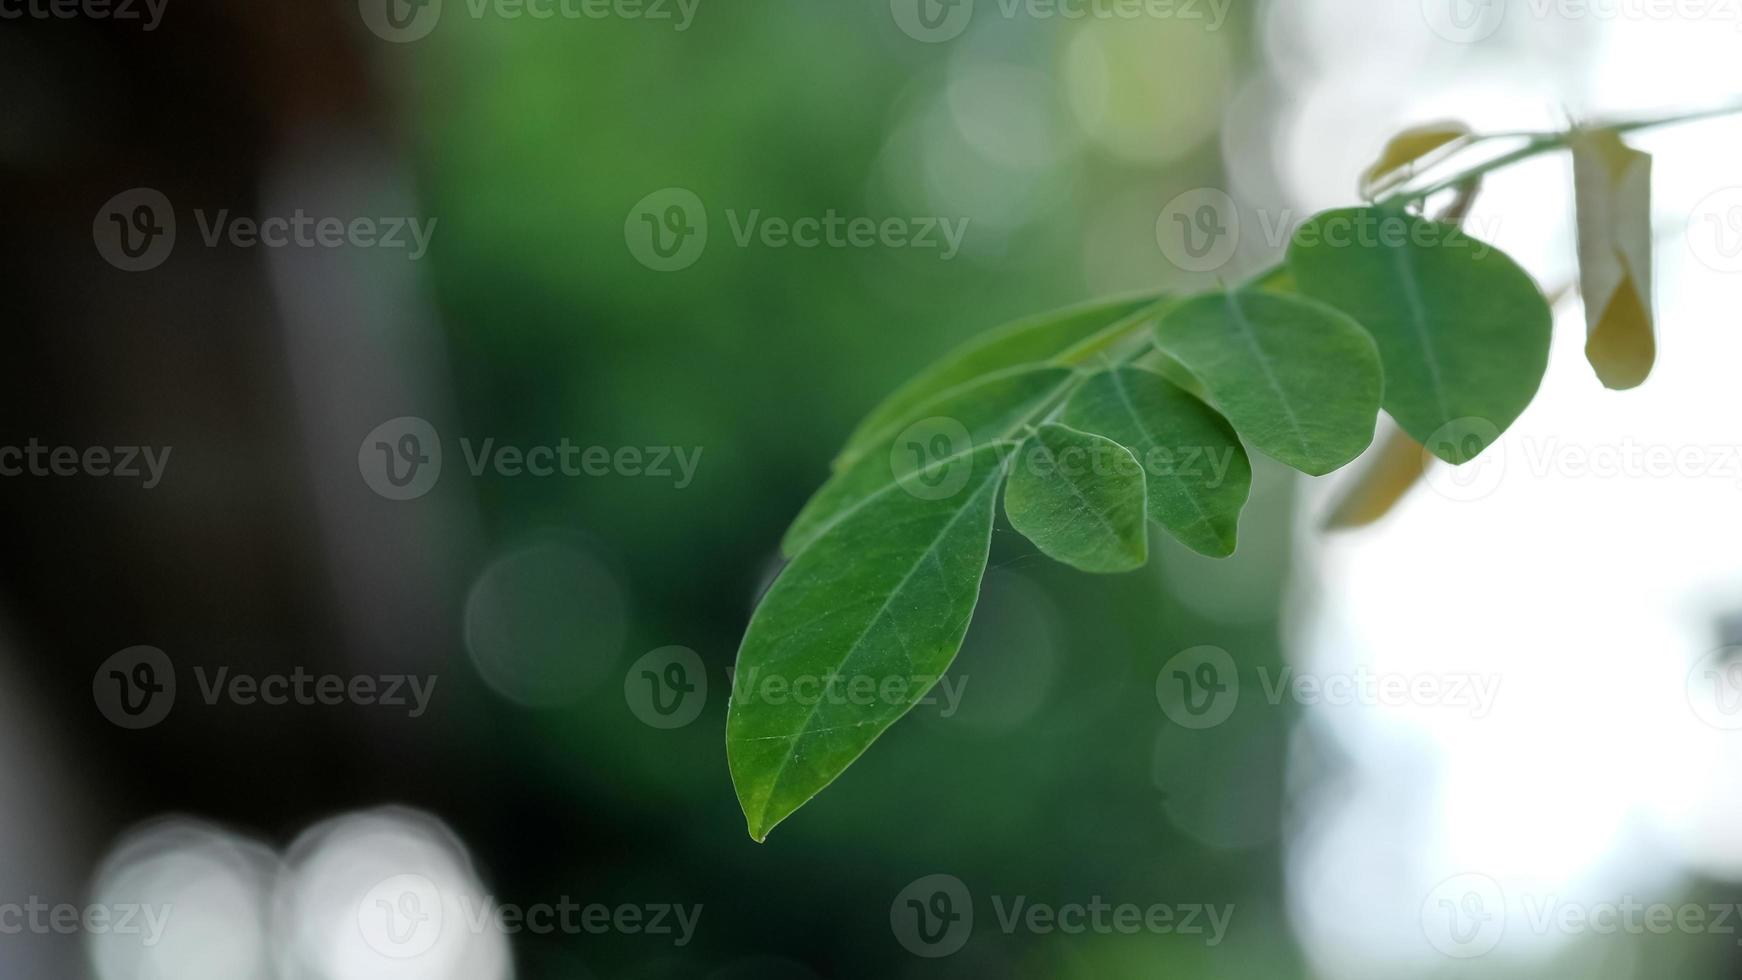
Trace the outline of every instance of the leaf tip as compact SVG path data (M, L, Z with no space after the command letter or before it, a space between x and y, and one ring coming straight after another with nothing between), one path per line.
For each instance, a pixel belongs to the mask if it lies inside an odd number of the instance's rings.
M1189 535L1175 535L1176 539L1196 554L1217 560L1229 558L1235 553L1237 545L1237 529L1233 527L1220 527L1212 526L1206 529L1206 533L1196 533Z
M772 831L789 815L791 811L771 819L768 811L765 807L759 814L753 815L746 810L747 831L751 839L758 844L765 844Z
M1650 375L1656 359L1656 343L1652 319L1643 299L1636 290L1624 286L1588 333L1585 354L1601 383L1610 390L1622 391L1639 387Z

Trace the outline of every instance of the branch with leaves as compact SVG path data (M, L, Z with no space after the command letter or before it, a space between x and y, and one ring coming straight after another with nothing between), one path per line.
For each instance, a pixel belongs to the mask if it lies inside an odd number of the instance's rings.
M1467 463L1499 439L1534 398L1546 368L1552 315L1542 291L1516 261L1459 228L1484 175L1543 153L1569 149L1574 154L1581 272L1591 363L1606 386L1624 389L1642 383L1655 357L1650 288L1649 158L1624 144L1623 134L1725 111L1576 128L1563 133L1475 135L1456 123L1419 127L1398 136L1360 182L1365 205L1317 214L1295 232L1283 262L1241 286L1193 296L1157 294L1101 302L1008 324L951 353L885 399L848 438L828 479L801 511L781 542L790 562L762 598L739 649L727 725L729 767L752 837L759 840L835 779L921 698L957 655L976 605L1001 492L1006 519L1044 554L1085 572L1118 573L1146 563L1150 521L1201 555L1229 556L1251 483L1250 450L1316 477L1338 470L1370 449L1382 410L1398 428L1340 510L1345 526L1375 520L1428 465ZM1454 195L1438 221L1424 216L1430 197ZM1522 144L1471 164L1451 166L1505 141Z

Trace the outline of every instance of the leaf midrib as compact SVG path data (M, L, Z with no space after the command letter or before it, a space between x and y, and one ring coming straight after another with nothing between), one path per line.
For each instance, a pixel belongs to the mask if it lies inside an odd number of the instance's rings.
M1124 543L1118 530L1092 502L1086 498L1074 480L1061 474L1061 478L1073 497L1081 503L1084 510L1092 515L1108 533L1111 539L1123 549ZM1044 441L1037 436L1035 441L1045 451L1055 464L1059 458Z
M1158 445L1158 441L1136 410L1127 390L1121 371L1117 370L1110 372L1116 392L1124 409L1145 440L1152 446ZM1176 473L1169 471L1168 475L1182 491L1201 521L1215 533L1216 529L1213 519L1204 509L1189 485ZM1146 480L1148 471L1145 467Z
M856 653L874 626L887 615L896 597L902 593L914 575L927 561L937 560L939 545L955 528L987 488L995 488L1001 482L995 472L944 525L891 590L860 632L846 648L837 669L843 669ZM823 703L823 699L819 699L812 706L798 729L786 737L788 746L763 798L760 813L761 820L766 820L771 800L775 797L795 755L793 748L800 739L811 733L809 729ZM912 660L909 654L908 665L911 674ZM819 729L817 733L840 729Z
M792 557L808 549L839 524L893 488L900 486L904 479L931 472L934 468L947 465L988 447L1016 445L1015 435L1066 398L1082 380L1081 374L1073 373L1061 379L1055 389L1037 400L1035 409L1013 420L998 436L980 444L938 459L916 470L905 478L892 476L891 480L819 525L806 536L805 544ZM1030 366L1019 370L1035 370Z
M1278 404L1294 433L1303 457L1311 458L1314 454L1292 406L1270 366L1268 355L1263 349L1256 334L1239 304L1237 291L1229 291L1226 295L1233 319L1239 328L1239 332L1254 356L1268 386L1276 396Z
M1394 269L1400 282L1409 311L1409 320L1429 375L1429 382L1439 414L1438 423L1443 424L1451 419L1445 396L1444 385L1440 369L1438 352L1432 343L1432 333L1428 330L1427 313L1422 300L1413 262L1406 247L1392 248Z

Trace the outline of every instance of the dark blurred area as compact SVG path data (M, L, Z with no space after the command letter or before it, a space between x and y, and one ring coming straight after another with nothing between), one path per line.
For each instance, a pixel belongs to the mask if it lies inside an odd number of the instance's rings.
M7 173L8 339L20 380L3 393L6 445L162 447L161 483L115 477L7 479L6 667L18 759L8 849L20 854L17 882L53 881L71 901L112 841L143 820L186 814L277 850L331 815L396 803L440 816L502 901L692 902L706 909L693 945L614 935L516 942L521 976L885 975L911 960L886 932L888 900L909 880L940 867L1011 890L1090 879L1147 892L1159 873L1184 895L1228 901L1275 885L1249 857L1180 861L1150 769L1153 694L1142 660L1190 631L1148 575L1104 589L1045 568L1002 530L987 602L1007 606L1006 622L985 615L960 664L965 675L1015 657L1016 677L989 678L978 731L913 718L769 846L749 842L730 792L720 735L732 653L782 532L855 416L923 360L1000 319L1084 299L1070 240L1071 197L1095 194L1095 162L1061 185L1042 227L1011 232L976 261L734 248L723 226L706 261L679 277L644 269L623 246L622 216L647 192L678 185L737 210L876 213L884 125L940 69L880 11L706 9L692 32L626 21L468 22L456 7L430 40L387 46L347 7L274 8L171 0L158 27L90 19L11 22L0 37L10 102L0 155ZM528 445L700 447L694 479L471 477L455 440ZM389 706L203 703L199 685L223 668L258 675L434 674L430 709L417 719ZM246 247L203 239L217 212L257 217L306 214L434 218L427 257L360 248ZM428 419L447 439L444 478L426 497L387 501L358 477L358 445L377 425L405 415ZM673 643L700 653L712 694L699 720L676 731L652 730L626 709L621 678L638 654ZM111 726L93 706L93 672L115 653L142 643L166 652L179 685L173 713L145 731ZM91 241L107 200L136 187L159 190L176 215L174 250L160 266L134 274L111 266ZM593 661L548 705L515 703L536 662L508 663L507 697L479 679L476 617L508 616L530 645ZM482 614L467 599L504 562L527 582L603 570L619 604L524 589ZM76 974L85 956L71 937L28 937L24 974ZM990 943L977 954L990 972L1052 973L1047 957L1014 943ZM1275 750L1252 791L1277 780Z

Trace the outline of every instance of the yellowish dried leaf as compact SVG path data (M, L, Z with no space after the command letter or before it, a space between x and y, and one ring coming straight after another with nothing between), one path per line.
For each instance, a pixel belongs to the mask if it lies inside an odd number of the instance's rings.
M1377 161L1362 174L1359 185L1360 195L1371 201L1381 192L1411 176L1419 162L1437 151L1448 150L1452 144L1467 140L1472 133L1462 122L1442 121L1413 127L1400 133L1389 142Z
M1577 213L1580 290L1584 301L1587 330L1586 355L1605 387L1627 390L1644 382L1654 364L1656 351L1652 298L1652 238L1650 216L1650 155L1631 148L1612 132L1595 131L1578 134L1572 142Z
M1325 530L1348 530L1373 524L1390 512L1436 461L1428 451L1399 427L1392 425L1367 456L1361 469L1341 490L1336 503L1325 521Z

